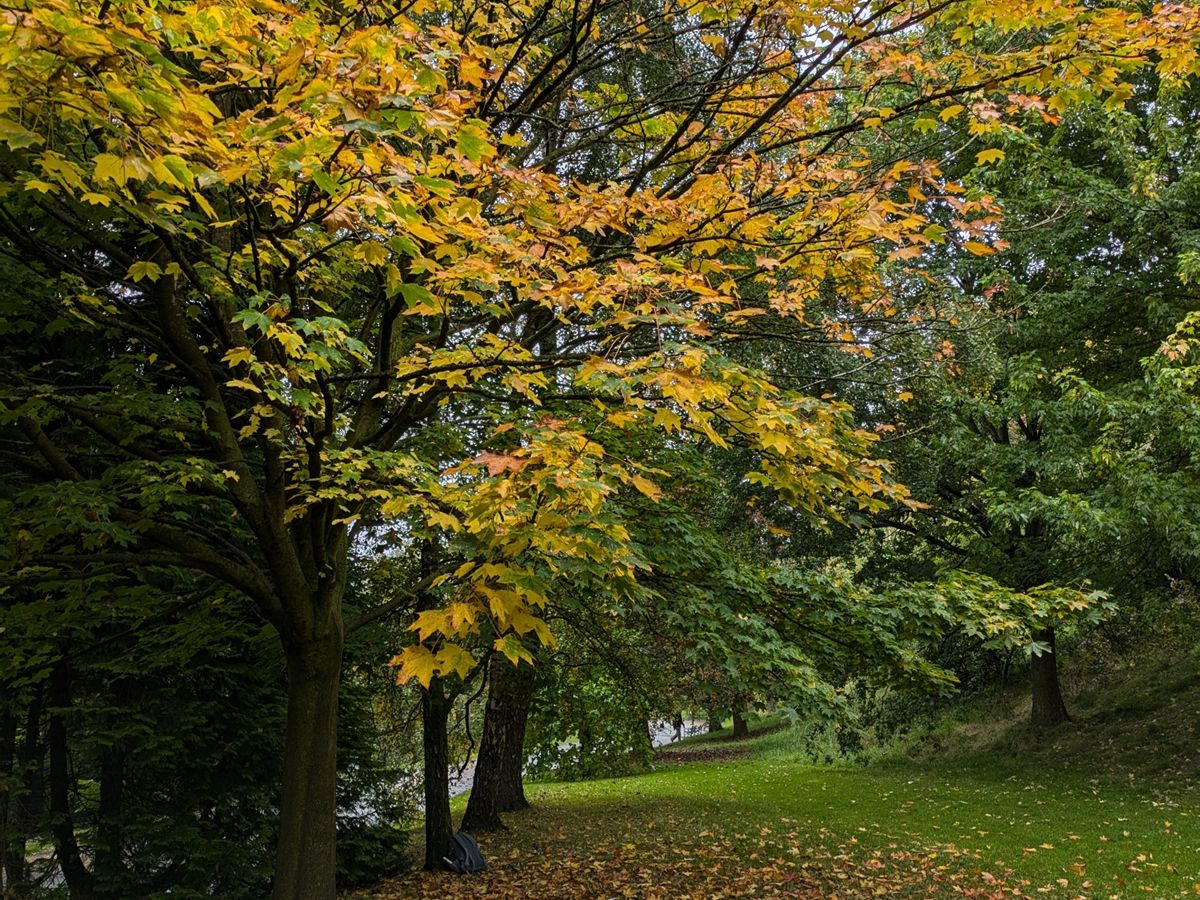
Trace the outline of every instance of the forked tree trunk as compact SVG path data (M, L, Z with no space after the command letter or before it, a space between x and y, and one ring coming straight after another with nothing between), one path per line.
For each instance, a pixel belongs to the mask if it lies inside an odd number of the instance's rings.
M449 756L447 726L451 702L446 696L442 679L435 677L422 692L425 822L425 849L424 868L428 871L436 871L446 868L444 859L449 853L453 830L449 792Z
M735 708L732 714L733 722L733 731L732 736L735 738L744 738L749 736L749 732L748 723L743 714L740 708Z
M499 814L529 807L523 788L524 738L536 683L535 673L532 666L514 665L502 656L493 656L490 665L491 678L482 739L472 788L462 826L468 832L492 831L504 827Z
M1055 633L1052 627L1033 632L1033 639L1050 646L1049 652L1031 657L1032 707L1032 725L1039 727L1045 727L1059 724L1070 719L1061 691L1057 667L1057 655L1055 651Z
M335 895L336 865L336 729L339 684L344 640L339 618L325 635L285 646L288 681L288 699L279 838L273 888L273 900L332 900Z

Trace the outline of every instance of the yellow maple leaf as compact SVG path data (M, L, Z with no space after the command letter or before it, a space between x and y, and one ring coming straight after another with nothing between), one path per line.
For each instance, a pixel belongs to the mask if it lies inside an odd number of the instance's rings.
M662 494L661 488L653 482L643 476L638 474L631 475L630 481L635 488L641 493L650 499L657 502L661 498Z
M408 626L408 630L417 632L419 641L424 641L436 633L444 633L448 625L448 616L445 610L438 609L434 610L426 610L419 613L415 621Z
M437 657L425 647L418 645L404 649L400 655L393 660L393 664L398 660L400 664L396 679L398 684L405 684L414 678L424 687L428 688L438 668Z
M974 255L980 256L991 255L995 253L995 249L987 244L977 241L967 241L963 243L963 248L967 250Z

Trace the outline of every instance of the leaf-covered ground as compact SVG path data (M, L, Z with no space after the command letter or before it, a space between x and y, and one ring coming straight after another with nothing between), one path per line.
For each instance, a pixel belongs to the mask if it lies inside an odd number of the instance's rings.
M570 897L1007 897L1011 896L1112 897L1200 895L1200 790L1172 787L1169 792L1093 782L1084 773L1052 783L996 769L973 772L953 769L821 767L751 757L668 764L648 775L574 784L533 786L533 810L509 817L509 831L480 837L491 870L479 876L409 874L354 896L384 898L445 897L563 898Z
M707 734L660 749L655 772L623 779L529 786L534 809L508 817L509 831L479 837L492 865L487 874L465 877L411 873L356 896L381 898L766 897L1044 897L1067 898L1200 897L1200 644L1156 636L1123 656L1111 651L1073 654L1067 682L1074 720L1050 731L1030 729L1028 691L1021 683L954 708L951 714L878 752L873 765L807 765L802 731L768 719L753 740L733 741Z
M887 896L918 897L944 893L971 896L999 896L996 878L966 871L959 863L962 852L952 848L919 854L898 845L867 851L854 838L844 841L828 830L811 836L794 820L782 817L776 829L755 822L713 821L714 815L692 815L676 806L648 815L642 804L615 804L580 809L557 808L513 817L511 833L480 838L491 867L486 874L465 877L417 873L385 884L365 896L384 898L435 897L503 897L507 898L604 897L662 898Z

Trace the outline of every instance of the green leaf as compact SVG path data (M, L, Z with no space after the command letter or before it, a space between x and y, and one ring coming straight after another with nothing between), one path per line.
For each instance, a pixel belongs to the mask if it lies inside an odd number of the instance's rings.
M195 177L185 161L180 157L176 155L167 155L162 158L163 165L178 181L183 188L190 189L195 181Z
M509 633L494 642L494 649L500 652L514 664L518 664L522 659L533 665L534 661L532 654L515 634Z
M8 119L0 118L0 140L7 144L11 149L15 150L38 145L44 141L41 136L24 128L18 124Z
M160 266L155 263L148 261L139 261L132 264L129 268L126 277L135 282L139 282L144 279L153 282L162 276L163 272Z
M317 170L312 173L312 181L319 187L330 197L336 197L340 189L338 181L329 174L323 170Z
M427 302L432 301L433 297L430 291L422 285L414 283L404 283L399 285L398 291L405 299L407 306L412 307Z
M232 319L236 322L241 323L243 327L256 329L261 332L266 333L272 326L272 320L256 309L245 309L239 311L233 315Z
M475 163L495 155L495 149L490 142L485 124L476 120L468 120L459 130L456 140L457 148L466 158Z

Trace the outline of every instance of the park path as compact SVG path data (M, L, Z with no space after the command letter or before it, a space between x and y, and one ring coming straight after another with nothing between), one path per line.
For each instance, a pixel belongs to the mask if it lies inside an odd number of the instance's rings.
M472 787L475 768L475 762L472 760L460 771L458 766L450 766L450 793L451 797L468 792ZM655 748L667 745L674 740L675 729L669 720L661 719L651 721L651 743ZM683 733L685 737L704 732L707 726L703 721L692 719L684 719Z

